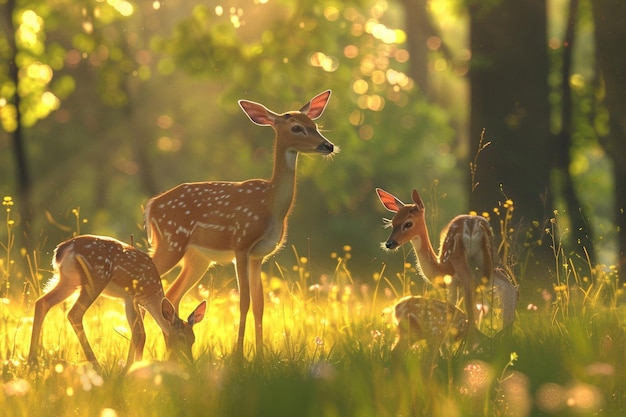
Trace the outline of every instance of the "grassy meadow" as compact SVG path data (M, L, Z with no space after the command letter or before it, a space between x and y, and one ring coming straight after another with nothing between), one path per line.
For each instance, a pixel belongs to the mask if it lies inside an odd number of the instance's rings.
M404 272L388 275L383 266L370 277L355 277L351 271L351 247L345 246L342 252L329 254L337 266L333 272L312 277L310 261L294 250L294 265L265 264L263 277L267 300L264 321L266 351L261 359L253 353L253 322L248 320L245 358L241 360L232 354L238 325L238 298L232 266L217 266L180 305L183 317L202 299L210 301L205 319L195 327L194 363L176 364L164 362L164 345L160 331L151 317L146 319L147 341L144 362L127 369L125 362L129 333L122 305L106 298L95 303L85 317L86 332L101 364L98 369L85 362L77 340L65 316L69 305L54 307L45 319L40 366L29 366L25 360L29 347L35 295L26 290L21 296L5 297L0 302L0 357L2 361L0 407L2 416L90 416L102 417L147 416L311 417L382 416L623 416L626 411L626 346L624 294L611 268L590 267L585 275L574 271L560 250L555 250L556 273L541 286L521 281L521 296L514 325L491 337L475 337L452 354L435 358L430 374L422 372L426 358L419 346L397 361L392 360L391 349L396 335L390 308L401 296L411 293L440 296L436 289L423 287L410 257L404 260ZM0 257L4 277L12 275L10 243ZM49 276L47 263L40 275Z

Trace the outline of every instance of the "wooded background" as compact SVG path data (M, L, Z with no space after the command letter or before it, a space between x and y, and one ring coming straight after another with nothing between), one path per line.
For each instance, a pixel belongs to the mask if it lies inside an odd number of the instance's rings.
M294 261L291 245L310 259L314 274L331 271L335 264L329 255L351 244L351 268L365 281L385 263L402 266L397 256L383 252L378 245L388 234L381 227L384 213L372 189L379 186L407 201L416 187L427 201L432 240L452 216L472 210L491 213L493 228L499 230L494 210L510 198L515 205L510 262L524 279L545 280L555 262L547 232L558 209L557 239L575 259L617 266L624 280L626 213L626 3L622 0L429 0L318 1L309 0L155 1L0 0L2 19L0 41L0 194L13 197L15 247L47 268L53 247L76 231L110 235L145 247L141 205L150 197L179 183L214 179L235 181L271 175L273 131L253 125L238 107L237 99L257 100L278 113L298 108L314 95L328 88L334 93L320 122L327 138L343 149L334 159L300 157L299 186L286 249L277 256L278 262L290 266ZM0 227L0 242L7 242L7 228Z

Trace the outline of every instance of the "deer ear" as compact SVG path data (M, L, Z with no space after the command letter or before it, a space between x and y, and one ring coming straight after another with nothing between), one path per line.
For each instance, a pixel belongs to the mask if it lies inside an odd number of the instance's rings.
M187 321L190 326L192 326L195 324L199 323L204 318L206 310L207 303L204 299L189 316Z
M167 321L172 324L176 321L177 316L174 305L166 298L162 298L162 312L163 316L166 320Z
M275 125L275 121L278 116L277 114L271 111L264 106L258 103L250 101L244 100L239 100L239 104L242 109L250 119L254 123L261 126Z
M320 117L324 110L326 106L331 94L331 90L326 90L313 98L299 110L302 113L307 115L310 119L314 120Z
M412 198L417 207L421 209L424 209L424 204L417 190L415 189L414 189L412 194Z
M397 213L400 208L404 206L404 203L391 194L379 188L376 188L376 192L381 202L386 209L393 213Z

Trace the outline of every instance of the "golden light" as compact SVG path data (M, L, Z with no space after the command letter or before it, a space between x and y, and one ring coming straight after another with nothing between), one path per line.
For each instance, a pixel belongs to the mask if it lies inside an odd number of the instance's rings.
M367 97L366 95L362 95L358 97L356 103L358 107L362 109L366 109L368 108L367 103Z
M90 21L83 21L82 24L83 31L87 34L92 34L93 30L93 23Z
M353 45L349 45L344 48L344 56L347 58L352 59L357 57L358 56L359 50L357 46Z
M157 141L157 148L164 152L177 152L182 148L182 143L179 139L167 137L168 136L161 136Z
M167 115L160 115L157 119L157 126L162 129L168 129L172 127L173 125L173 120L171 116Z
M310 65L321 68L328 72L333 72L338 68L339 64L338 60L335 57L326 55L322 52L315 52L310 56L309 61Z
M538 388L536 395L536 402L538 407L544 412L553 413L560 411L564 407L566 399L566 392L564 388L557 384L553 383L546 383Z
M409 52L405 49L399 49L395 52L394 56L397 62L402 63L404 63L408 61L410 57Z
M107 0L107 3L115 9L121 15L125 17L131 16L134 12L134 8L132 4L124 0Z
M373 19L369 19L365 25L365 31L386 44L401 43L405 41L406 35L404 31L391 29L384 25Z
M376 70L372 72L371 77L374 84L380 85L384 84L386 80L385 73L380 70Z
M21 23L29 28L33 32L37 33L41 31L43 22L41 18L32 10L27 10L22 13L21 19Z
M370 8L370 13L373 17L378 18L382 17L387 9L388 5L386 1L378 1Z
M41 97L41 103L48 109L55 109L59 107L60 103L60 101L53 93L49 92L44 92Z
M381 96L377 95L372 95L367 98L367 105L370 110L375 111L380 111L384 108L385 104L385 101Z
M410 81L408 76L402 72L397 71L392 69L388 69L386 73L386 77L388 82L392 85L397 85L401 87L405 87L409 85Z
M361 94L365 94L368 90L369 86L367 82L367 81L360 79L355 81L354 80L352 88L355 93L361 95Z
M440 38L436 36L430 36L427 40L426 44L427 44L428 49L435 51L439 49L441 47L442 43L441 38Z
M484 395L485 392L489 387L493 377L493 372L491 366L485 362L478 360L472 360L463 369L461 388L461 393L471 396L479 396Z
M334 6L326 6L323 11L325 18L329 21L336 21L339 17L339 10Z
M358 110L354 110L349 116L349 122L354 126L358 126L362 124L364 120L363 114L362 112Z
M575 73L577 74L572 74L569 81L571 86L576 89L580 89L584 87L586 83L585 84L585 79L583 75L579 73Z
M25 10L20 17L21 24L20 22L17 32L16 37L20 44L28 48L34 48L38 43L38 34L42 29L43 21L33 10Z
M448 66L448 65L447 61L443 58L440 58L436 59L433 65L435 70L439 72L444 71Z
M311 55L309 61L311 65L317 67L321 67L322 63L325 58L325 54L321 52L316 52Z
M336 71L339 65L338 61L335 57L331 56L327 56L326 61L325 59L322 68L327 72L332 72Z
M116 409L109 408L105 408L101 410L100 417L118 417L118 413L114 410Z
M50 66L37 62L28 66L26 73L29 78L40 80L46 84L50 82L52 78L53 74L52 68Z
M243 10L244 9L240 8L231 7L229 11L230 15L230 21L234 28L237 29L244 25L243 19L242 18L243 14Z
M400 29L395 29L394 32L395 42L396 44L400 44L406 42L407 36L405 31Z
M361 62L360 68L360 72L365 75L369 75L373 72L375 68L374 57L370 54L368 54Z
M380 32L384 26L377 21L373 19L370 19L366 22L365 27L365 32L374 35L375 32Z

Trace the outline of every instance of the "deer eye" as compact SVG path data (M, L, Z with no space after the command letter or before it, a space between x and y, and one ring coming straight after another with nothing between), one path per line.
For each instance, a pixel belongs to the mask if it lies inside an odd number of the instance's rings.
M291 130L293 134L294 133L299 134L304 133L304 129L303 127L299 125L294 125Z
M405 223L404 223L402 227L403 230L406 230L412 228L413 224L413 222L409 221Z

